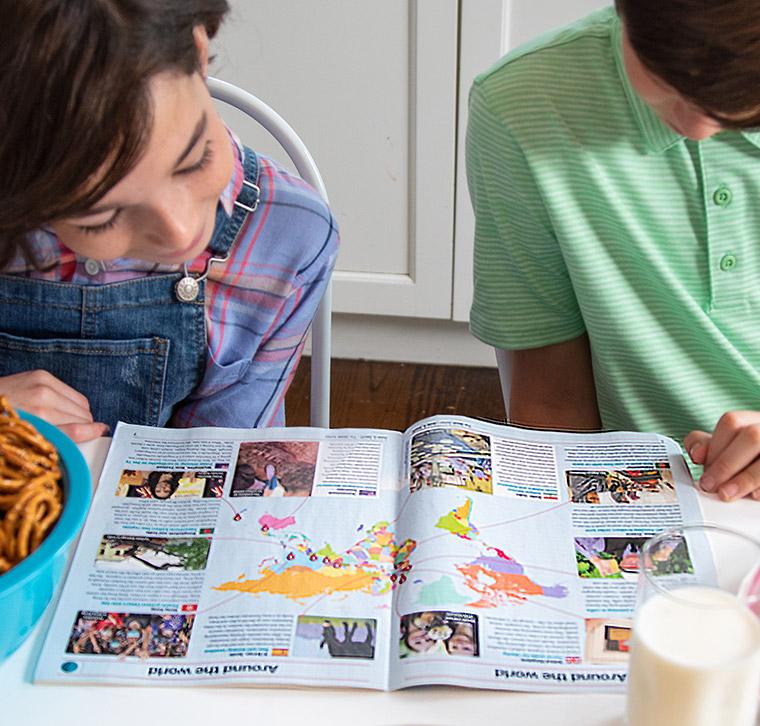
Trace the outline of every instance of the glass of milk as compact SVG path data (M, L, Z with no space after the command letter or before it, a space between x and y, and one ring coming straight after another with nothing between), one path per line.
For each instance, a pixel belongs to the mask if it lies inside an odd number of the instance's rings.
M634 620L628 679L627 726L755 726L760 692L760 541L723 527L705 524L684 526L665 531L648 540L641 549L638 601Z

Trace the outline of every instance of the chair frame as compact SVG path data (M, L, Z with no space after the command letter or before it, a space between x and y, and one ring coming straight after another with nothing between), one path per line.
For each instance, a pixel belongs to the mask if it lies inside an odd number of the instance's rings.
M502 394L507 422L509 419L509 405L511 382L511 373L510 356L508 351L503 349L495 348L495 352L501 387Z
M232 84L217 78L209 77L206 82L213 98L233 106L251 117L273 136L290 158L301 178L315 188L324 201L329 202L324 182L314 160L303 141L286 121L262 100ZM331 316L331 282L329 281L311 325L311 383L310 426L329 428L330 422Z

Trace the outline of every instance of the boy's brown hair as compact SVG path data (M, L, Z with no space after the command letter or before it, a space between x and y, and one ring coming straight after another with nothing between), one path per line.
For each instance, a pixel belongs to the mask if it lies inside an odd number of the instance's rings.
M227 0L0 0L0 271L19 250L32 262L26 237L30 231L59 218L83 213L105 195L138 162L153 123L149 81L157 72L168 71L190 74L200 69L193 28L202 24L211 39L216 33L228 8Z
M760 127L760 4L748 0L615 0L615 4L622 19L633 50L647 69L708 115L727 128L742 129Z

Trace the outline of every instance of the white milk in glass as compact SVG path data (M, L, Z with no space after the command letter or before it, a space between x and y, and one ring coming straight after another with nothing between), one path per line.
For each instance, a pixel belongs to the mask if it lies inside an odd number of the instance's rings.
M639 607L634 624L628 684L627 712L628 726L754 726L760 687L760 621L731 593L714 588L693 586L654 595Z

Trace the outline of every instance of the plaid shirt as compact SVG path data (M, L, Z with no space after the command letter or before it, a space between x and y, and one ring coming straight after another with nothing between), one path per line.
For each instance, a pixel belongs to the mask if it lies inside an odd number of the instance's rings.
M284 398L299 361L307 331L332 272L339 242L336 223L328 207L310 186L266 157L259 156L260 202L256 212L247 218L227 262L211 265L206 284L207 367L199 386L173 413L172 424L179 427L208 426L258 427L284 425ZM62 244L53 233L41 229L31 236L33 249L42 270L31 268L19 257L3 273L24 275L47 280L98 285L181 270L181 265L170 266L123 258L98 263L80 257ZM242 145L232 136L236 154L232 178L219 199L228 216L243 182ZM189 265L191 272L203 272L209 255L206 251Z

